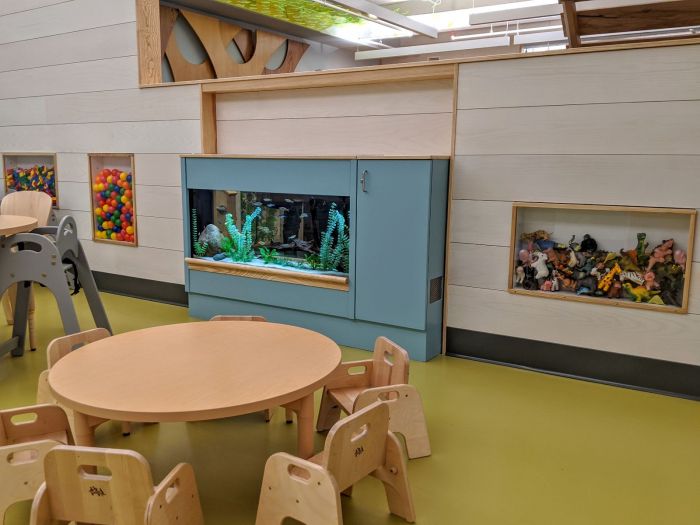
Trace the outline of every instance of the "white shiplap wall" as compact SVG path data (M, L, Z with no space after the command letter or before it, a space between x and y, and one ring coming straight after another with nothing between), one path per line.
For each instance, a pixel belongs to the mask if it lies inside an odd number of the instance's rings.
M0 152L56 152L60 215L69 213L75 217L93 270L176 283L183 283L183 249L179 154L200 152L199 86L138 89L135 2L130 0L3 0L0 4ZM88 185L88 156L90 152L112 152L135 153L136 195L139 247L133 248L91 242L91 206Z
M700 208L700 45L683 46L463 64L460 68L451 230L448 326L700 365L700 251L697 239L689 315L681 315L517 296L506 293L512 200Z

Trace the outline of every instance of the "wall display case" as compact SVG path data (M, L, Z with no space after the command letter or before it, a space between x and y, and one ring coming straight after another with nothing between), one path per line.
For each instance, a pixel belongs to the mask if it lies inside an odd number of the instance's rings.
M137 246L137 227L135 203L135 179L133 154L99 153L89 154L90 186L90 192L93 211L93 240L101 242L108 242L130 246Z
M441 159L383 159L327 158L299 159L190 156L182 158L185 226L186 281L191 315L205 319L217 314L263 315L272 321L301 325L324 333L341 344L370 349L378 336L385 335L405 347L414 359L427 360L440 353L442 340L442 316L448 161Z
M3 153L3 170L5 178L5 189L6 193L17 191L41 191L46 193L52 198L53 206L58 208L56 172L56 155L52 153Z
M513 203L508 291L517 294L679 313L687 313L696 219L696 209L657 208L571 204Z

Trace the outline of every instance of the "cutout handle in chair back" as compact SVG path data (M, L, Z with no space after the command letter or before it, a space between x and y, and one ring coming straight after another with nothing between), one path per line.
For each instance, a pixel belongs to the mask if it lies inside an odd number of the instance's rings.
M72 436L66 414L61 407L51 404L45 404L0 411L0 425L2 429L0 436L4 436L5 443L0 441L0 445L7 444L12 444L45 439L60 440L69 444L73 443Z
M209 321L247 321L266 322L267 320L264 316L247 315L214 315Z
M98 524L143 523L148 500L153 493L153 482L149 464L141 455L133 451L112 449L97 449L85 447L70 447L58 446L48 453L44 463L46 483L46 492L51 519L59 521L71 521Z
M344 490L370 474L384 463L387 435L389 428L389 408L383 403L376 403L337 422L329 432L324 451L324 466L335 478L340 490Z
M104 328L96 328L60 337L52 340L47 347L47 356L48 368L50 368L63 357L72 351L77 349L85 345L111 336L110 332Z
M392 384L399 384L408 383L409 367L409 356L407 351L392 341L385 337L378 337L375 342L373 357L373 365L371 386L384 386Z

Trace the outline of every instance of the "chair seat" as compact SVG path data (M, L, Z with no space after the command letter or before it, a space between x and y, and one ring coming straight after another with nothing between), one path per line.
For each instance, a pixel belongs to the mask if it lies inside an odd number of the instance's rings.
M359 394L363 392L368 387L349 387L347 388L333 389L328 392L330 396L334 399L347 414L351 414L353 411L354 403Z

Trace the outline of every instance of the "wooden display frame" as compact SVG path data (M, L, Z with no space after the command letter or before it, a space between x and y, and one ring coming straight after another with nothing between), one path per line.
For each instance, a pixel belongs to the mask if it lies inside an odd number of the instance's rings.
M51 163L54 173L54 194L55 201L53 205L54 210L59 208L58 174L57 157L56 153L50 152L8 152L6 153L2 153L3 177L3 186L6 194L16 191L42 191L40 190L16 190L8 188L7 174L7 170L10 166L9 165L8 159L23 157L31 157L35 158L40 157L44 157L47 159L51 159Z
M91 207L92 239L95 242L115 244L131 247L138 247L138 233L136 201L136 190L135 192L136 180L134 154L130 153L88 153L89 177L89 182L88 187ZM114 158L128 159L128 163L131 177L132 205L132 219L131 223L134 228L134 242L108 239L101 239L96 237L97 223L96 216L93 210L96 205L92 186L93 186L95 174L100 170L106 167L105 159Z
M688 307L691 279L697 209L601 205L589 204L544 203L530 202L514 202L512 208L511 231L509 255L507 291L512 294L522 295L569 301L589 303L683 314L688 313ZM568 292L549 292L537 290L526 290L514 287L514 270L519 241L518 236L518 210L538 208L587 211L592 212L641 213L651 214L680 215L687 216L688 222L687 253L687 259L684 277L683 299L681 306L660 305L645 303L637 303L630 300L612 299L608 298L578 295Z
M186 257L185 260L189 269L194 270L267 280L344 291L349 291L349 276L301 272L271 267L263 267L238 263L226 263Z

